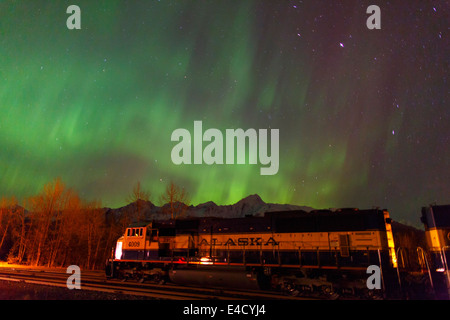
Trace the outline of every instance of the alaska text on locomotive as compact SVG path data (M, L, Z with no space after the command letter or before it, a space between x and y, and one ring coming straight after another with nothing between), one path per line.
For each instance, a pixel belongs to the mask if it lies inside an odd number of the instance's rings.
M256 237L253 237L249 238L240 238L234 239L230 238L225 242L221 242L216 238L212 238L210 242L204 238L200 243L200 245L226 246L268 246L270 245L275 246L279 244L279 242L278 242L271 237L266 240L262 240L264 239L260 237L254 238Z
M226 129L225 136L225 160L224 157L224 138L222 133L219 129L213 128L208 129L203 134L202 121L194 121L194 125L193 140L189 130L181 128L174 130L171 136L171 141L178 141L179 143L173 147L171 154L172 161L175 165L188 164L204 164L210 165L217 164L235 164L235 149L236 151L236 164L246 164L246 139L248 139L248 163L253 165L257 163L257 158L259 155L259 163L267 167L260 167L260 175L273 175L277 174L279 167L279 129L270 129L270 156L268 153L269 146L267 129L260 129L257 131L251 128L245 131L241 128L237 129ZM192 140L193 142L193 162L191 156ZM203 141L210 143L203 148Z

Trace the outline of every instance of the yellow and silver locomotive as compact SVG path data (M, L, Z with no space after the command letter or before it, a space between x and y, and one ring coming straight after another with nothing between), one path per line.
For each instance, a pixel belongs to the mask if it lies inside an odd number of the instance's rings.
M298 211L268 212L261 216L248 216L241 218L189 218L138 223L129 226L122 237L117 241L113 259L108 260L107 275L111 277L145 279L160 281L170 280L174 282L218 286L227 286L251 288L279 288L296 293L304 291L330 293L338 289L352 291L366 288L367 268L371 265L380 265L385 281L397 266L389 211L376 209L367 210L349 209L340 209L335 211L321 210L310 212Z
M433 288L439 297L444 297L448 299L450 292L450 273L449 269L450 255L450 205L430 205L430 206L422 208L422 213L421 220L425 227L425 234L430 260L430 265L426 264L429 270L430 276L430 281L434 288Z

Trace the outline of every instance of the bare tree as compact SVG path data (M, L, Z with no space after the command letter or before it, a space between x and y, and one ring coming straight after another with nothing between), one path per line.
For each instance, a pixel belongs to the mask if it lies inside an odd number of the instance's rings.
M13 263L22 263L24 258L27 246L29 239L30 232L26 230L30 230L31 222L29 218L27 223L26 218L25 209L18 206L11 217L11 226L10 230L12 245L9 251L8 256L8 262Z
M103 210L101 209L100 202L94 201L84 205L82 211L82 220L81 224L82 228L82 239L85 244L83 250L86 254L85 264L86 268L94 269L96 264L97 259L100 246L103 239L104 227L104 219Z
M67 189L61 179L57 178L53 182L46 184L40 194L29 199L30 206L32 210L31 219L33 220L34 226L31 232L33 232L33 241L30 245L30 249L29 256L31 257L33 265L39 265L44 259L48 263L57 242L58 235L63 229L59 228L71 197L75 196L74 193ZM46 257L42 256L45 251Z
M13 222L13 213L17 206L17 200L13 197L10 199L2 198L0 202L0 249L2 249L5 240L9 230L12 222Z
M49 236L52 236L49 240L49 251L48 266L54 266L56 263L62 252L67 251L70 244L70 234L75 231L69 227L71 224L80 219L81 201L77 194L71 190L67 190L65 203L63 208L61 208L61 212L54 218L53 224Z
M146 201L150 201L150 196L151 196L150 192L146 191L141 188L141 184L139 180L134 187L132 193L127 197L126 201L129 203L134 203L136 207L137 212L135 213L136 215L136 220L141 221L145 220L145 216L142 210L144 205L145 200Z
M188 206L188 197L187 193L185 189L179 187L172 182L166 187L165 193L161 197L161 202L164 215L165 214L170 215L171 219L175 219L181 217L186 213Z
M82 267L94 269L99 267L111 253L111 249L116 239L121 235L128 224L126 220L131 217L124 215L117 220L114 216L109 219L99 202L91 202L87 203L80 199L75 191L67 188L59 178L47 184L43 188L38 194L26 199L23 206L19 206L14 198L0 200L0 249L8 253L8 261L16 263L26 263L31 265L64 266L68 264L76 264ZM150 193L143 190L139 181L128 199L138 205L138 215L142 217L144 201L149 201ZM25 211L24 207L28 207L29 211Z
M139 180L134 187L132 193L127 197L127 201L130 202L134 202L138 200L150 201L150 196L151 196L150 192L146 191L141 188L141 184Z

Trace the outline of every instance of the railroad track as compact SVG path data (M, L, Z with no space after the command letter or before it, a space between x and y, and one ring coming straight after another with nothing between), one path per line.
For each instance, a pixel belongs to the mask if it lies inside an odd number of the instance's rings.
M169 283L164 285L151 283L141 283L133 281L122 281L114 279L107 279L102 271L81 271L81 290L97 291L107 293L133 295L152 299L175 300L208 300L212 299L221 300L305 300L307 298L286 296L276 292L223 289L206 288L189 286L183 286ZM69 276L64 269L21 268L16 268L0 267L0 280L21 282L38 285L53 286L67 288L66 282Z

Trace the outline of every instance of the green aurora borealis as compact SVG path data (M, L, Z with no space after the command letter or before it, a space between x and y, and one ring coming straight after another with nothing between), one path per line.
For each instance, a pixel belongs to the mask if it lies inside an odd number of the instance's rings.
M300 204L318 208L345 207L370 208L374 206L388 208L395 219L417 223L420 207L437 201L440 205L450 201L448 75L448 5L443 1L412 2L408 1L379 2L382 12L382 30L367 30L365 9L372 3L365 1L270 1L266 0L154 1L26 1L0 2L0 195L22 198L38 192L44 184L59 176L85 199L101 199L103 206L121 207L137 180L152 193L154 203L170 181L186 188L194 205L211 200L219 204L231 204L250 194L258 193L265 202ZM260 176L260 165L173 165L170 156L174 143L169 139L176 128L193 129L193 120L202 120L204 128L280 129L280 169L275 176ZM71 3L81 7L82 30L68 30L66 9Z

